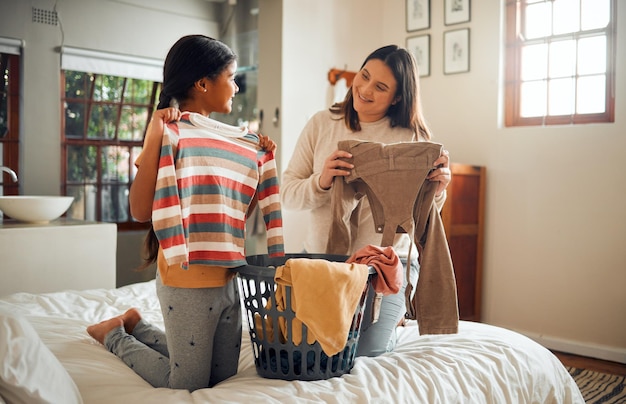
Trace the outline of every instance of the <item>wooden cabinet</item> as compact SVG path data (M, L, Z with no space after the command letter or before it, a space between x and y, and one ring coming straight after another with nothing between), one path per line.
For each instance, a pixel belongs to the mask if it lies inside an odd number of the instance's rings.
M483 238L485 195L485 167L460 164L451 164L452 180L447 189L447 198L441 213L455 271L459 304L459 312L461 320L480 321L481 315L482 272L483 262Z

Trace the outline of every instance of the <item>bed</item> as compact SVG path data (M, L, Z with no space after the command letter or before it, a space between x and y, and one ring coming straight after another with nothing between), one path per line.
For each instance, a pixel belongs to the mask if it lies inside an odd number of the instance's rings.
M261 378L256 372L249 335L244 322L238 374L213 388L193 391L154 388L138 376L120 360L91 338L84 330L88 325L119 314L131 307L138 307L149 322L162 325L162 318L153 280L114 289L99 289L41 294L17 293L0 298L0 355L3 365L0 369L0 394L6 402L100 403L125 402L158 403L318 403L585 403L577 386L565 368L551 352L523 335L502 328L480 323L461 321L458 334L419 336L415 321L399 328L397 348L393 352L374 358L358 357L350 374L319 381L287 381Z

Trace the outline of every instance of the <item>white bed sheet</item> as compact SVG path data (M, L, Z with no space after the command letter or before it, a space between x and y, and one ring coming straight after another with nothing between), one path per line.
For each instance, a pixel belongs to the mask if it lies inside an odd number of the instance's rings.
M87 325L118 315L130 307L138 307L146 320L162 326L162 318L153 280L110 290L101 289L43 294L18 293L0 299L0 309L8 309L27 318L45 343L64 366L77 385L85 403L139 402L144 403L246 403L251 402L274 403L519 403L585 403L577 386L567 371L551 352L523 335L502 328L479 323L460 321L459 334L419 336L415 321L399 329L398 345L393 352L374 358L358 357L350 374L326 380L309 382L273 380L259 377L255 370L251 346L245 323L242 338L242 349L238 374L211 389L203 389L192 392L152 387L101 345L94 341L85 331Z

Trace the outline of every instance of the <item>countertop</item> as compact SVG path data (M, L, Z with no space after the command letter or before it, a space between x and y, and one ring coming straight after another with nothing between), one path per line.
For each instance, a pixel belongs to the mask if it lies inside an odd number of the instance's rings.
M92 225L103 224L103 222L89 221L70 219L62 217L46 223L34 223L24 222L12 219L4 218L0 217L0 229L30 228L46 227L47 228L51 227L68 226Z

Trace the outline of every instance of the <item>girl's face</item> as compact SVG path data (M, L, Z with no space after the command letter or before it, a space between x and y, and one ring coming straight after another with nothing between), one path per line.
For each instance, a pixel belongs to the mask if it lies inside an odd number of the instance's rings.
M390 68L382 61L378 59L370 59L363 67L354 78L352 86L353 105L361 122L374 122L384 117L389 107L398 101L396 96L397 82Z
M232 99L239 90L239 88L234 80L238 62L234 61L224 69L220 75L213 80L206 80L207 90L205 100L207 105L207 109L211 112L229 114L232 109Z

